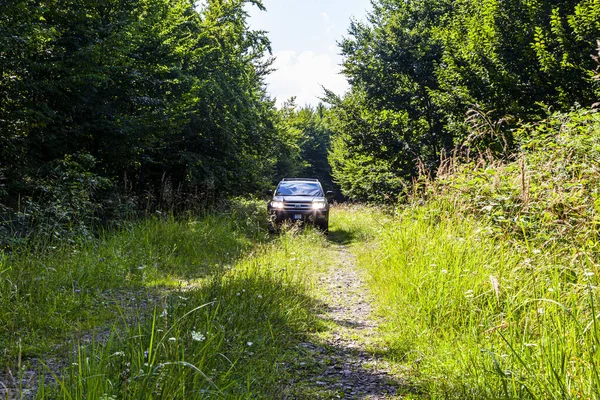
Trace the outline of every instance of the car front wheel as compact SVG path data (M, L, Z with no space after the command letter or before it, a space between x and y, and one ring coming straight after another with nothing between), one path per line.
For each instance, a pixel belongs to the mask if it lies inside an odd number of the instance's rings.
M317 227L323 232L327 234L328 232L328 220L326 220L317 223Z

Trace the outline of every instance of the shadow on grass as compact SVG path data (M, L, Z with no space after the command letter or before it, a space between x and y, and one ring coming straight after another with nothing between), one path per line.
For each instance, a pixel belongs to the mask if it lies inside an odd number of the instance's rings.
M341 245L347 245L353 243L357 240L358 236L357 232L343 230L339 229L330 230L328 236L328 240L334 243Z
M210 215L201 219L177 220L150 218L123 227L117 230L104 232L101 237L89 241L70 245L57 241L54 246L32 244L13 250L11 254L0 254L0 284L0 304L0 376L0 399L9 391L19 390L19 396L25 392L31 392L38 384L36 376L39 364L47 364L51 372L59 375L61 368L66 365L76 343L105 342L115 325L121 332L130 325L145 324L152 316L155 308L162 310L166 297L173 292L185 298L187 291L195 290L209 280L216 279L226 273L255 247L275 239L266 235L266 227L256 227L243 219L233 221L229 215ZM24 382L17 377L17 373L35 377Z
M146 398L145 393L152 393L160 386L163 398L206 398L205 393L214 392L216 398L279 398L281 394L281 366L284 359L296 359L298 345L307 341L307 332L319 330L321 325L313 311L323 309L324 305L317 299L307 294L302 285L297 285L278 270L251 270L214 277L202 287L166 293L160 299L149 297L149 293L136 293L135 297L116 300L121 308L124 301L131 310L123 310L123 314L131 313L137 317L114 326L112 331L98 332L87 340L78 340L78 351L73 350L74 342L70 342L71 357L52 373L64 380L60 385L46 381L45 390L51 398L73 398L78 393L89 398L98 398L104 395L111 398ZM82 371L78 371L78 356L90 362ZM161 368L184 363L197 368ZM129 376L127 371L141 371L135 378ZM292 368L286 371L290 377L296 376L296 371ZM148 358L148 354L153 354L152 362ZM145 375L142 371L155 371ZM287 398L313 398L296 396Z

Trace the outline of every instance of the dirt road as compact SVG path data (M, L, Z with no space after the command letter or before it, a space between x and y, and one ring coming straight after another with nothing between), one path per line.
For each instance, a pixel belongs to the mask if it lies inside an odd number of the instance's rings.
M319 277L319 291L323 305L322 311L319 317L325 327L322 331L311 334L308 340L300 344L300 357L295 364L286 367L296 369L296 379L288 385L284 395L286 399L307 399L311 398L332 399L338 398L353 399L392 399L401 398L398 394L398 389L403 383L390 373L389 365L369 351L376 337L376 331L379 321L373 309L373 300L365 281L365 278L357 268L355 257L348 250L347 246L340 244L334 244L334 250L338 255L336 264L326 273Z

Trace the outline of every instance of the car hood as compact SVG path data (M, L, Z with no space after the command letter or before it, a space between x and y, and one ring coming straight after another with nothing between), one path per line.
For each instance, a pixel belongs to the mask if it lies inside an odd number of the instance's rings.
M316 200L319 201L324 201L324 197L318 196L274 196L273 201L297 202L301 203L304 202L311 202Z

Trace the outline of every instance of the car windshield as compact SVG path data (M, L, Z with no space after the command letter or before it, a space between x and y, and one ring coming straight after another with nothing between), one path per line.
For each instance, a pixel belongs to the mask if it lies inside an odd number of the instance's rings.
M278 186L276 194L278 196L323 196L321 188L318 183L308 182L283 182Z

